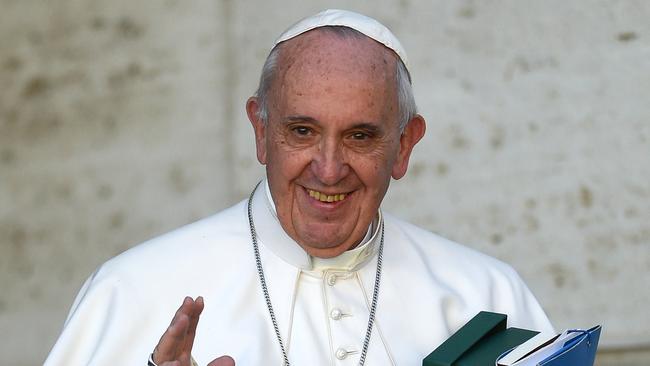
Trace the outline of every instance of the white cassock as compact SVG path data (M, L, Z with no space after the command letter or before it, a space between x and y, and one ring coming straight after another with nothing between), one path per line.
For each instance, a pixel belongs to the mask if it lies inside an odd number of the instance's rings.
M205 303L193 349L193 357L202 365L226 353L234 358L238 366L282 365L282 356L261 288L252 245L247 215L247 202L243 201L233 207L135 247L103 264L86 282L75 300L61 335L46 361L45 365L146 365L147 359L185 296L204 296ZM536 300L514 270L504 263L390 216L383 215L385 233L382 271L376 317L365 365L416 365L450 335L481 310L507 313L509 326L552 331L552 326ZM292 365L357 365L366 331L377 266L377 254L381 235L379 214L362 245L333 259L310 258L283 230L278 221L268 188L261 185L253 197L253 214L266 281L279 328Z

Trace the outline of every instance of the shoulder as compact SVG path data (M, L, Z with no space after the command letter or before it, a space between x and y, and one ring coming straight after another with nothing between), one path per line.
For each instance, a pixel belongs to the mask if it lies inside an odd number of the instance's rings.
M412 251L416 254L422 265L436 267L452 274L460 273L464 276L502 276L509 277L516 276L516 272L507 264L486 254L443 237L432 232L387 214L385 218L387 234L394 237L396 241L400 242L400 250Z
M552 328L539 304L516 271L509 265L493 257L457 243L386 214L386 252L391 254L386 257L403 277L416 278L422 286L429 289L430 294L418 296L429 296L429 300L434 303L443 297L449 305L449 315L449 319L453 319L451 329L455 329L481 310L494 311L508 314L511 325L541 330Z
M187 225L133 247L102 264L88 279L79 293L71 311L70 316L79 311L95 312L99 309L115 308L123 316L144 317L136 308L115 305L129 302L148 304L151 299L156 299L156 307L141 305L148 311L147 318L157 314L163 318L174 311L184 296L208 295L234 281L234 276L242 276L237 269L244 261L252 261L245 206L243 202L209 217Z
M481 310L494 310L496 305L503 302L516 303L523 292L529 291L515 270L509 265L495 258L471 248L457 243L426 230L388 215L386 219L386 246L387 259L394 267L405 268L398 270L405 275L417 276L418 280L426 284L431 288L438 288L451 297L476 305Z
M213 215L149 240L126 251L105 262L95 274L95 279L117 275L124 277L134 276L142 278L169 273L177 273L185 269L217 266L240 254L250 248L241 245L242 240L249 237L246 215L245 200L235 205Z
M63 332L50 356L48 364L88 364L90 359L101 360L113 359L118 352L123 360L137 360L151 351L177 308L185 296L220 296L232 283L253 282L249 279L256 275L255 271L244 272L236 270L249 260L253 269L254 264L247 225L245 201L214 215L182 227L132 248L106 262L97 269L86 282L77 296L65 324ZM130 338L123 335L137 331L139 342L126 344ZM92 330L88 328L88 324L93 324ZM81 348L79 344L90 345ZM120 362L130 364L134 362Z

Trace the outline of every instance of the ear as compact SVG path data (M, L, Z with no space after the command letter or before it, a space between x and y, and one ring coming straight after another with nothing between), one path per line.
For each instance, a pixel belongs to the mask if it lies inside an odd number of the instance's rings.
M426 124L424 118L420 115L415 115L408 123L405 128L400 137L400 145L398 155L392 169L392 177L395 179L400 179L406 174L411 153L414 147L421 139L423 137L426 130Z
M260 106L257 97L250 97L247 101L246 105L246 109L249 120L251 123L254 130L256 146L257 158L260 163L264 165L266 164L266 138L266 126L265 121L259 118L258 114Z

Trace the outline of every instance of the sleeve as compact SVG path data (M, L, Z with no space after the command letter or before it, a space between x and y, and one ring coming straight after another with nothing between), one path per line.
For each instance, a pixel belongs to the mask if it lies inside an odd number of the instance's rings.
M511 326L541 331L555 332L554 328L538 301L516 271L511 267L506 265L503 281L497 281L497 287L496 296L493 300L496 309L505 309L503 311L508 314L508 324Z
M156 324L161 327L146 326L150 324L155 324L149 311L143 311L145 304L129 284L118 277L104 274L101 267L85 282L74 302L61 334L45 362L45 366L72 365L143 365L147 363L147 357L153 349L166 324Z

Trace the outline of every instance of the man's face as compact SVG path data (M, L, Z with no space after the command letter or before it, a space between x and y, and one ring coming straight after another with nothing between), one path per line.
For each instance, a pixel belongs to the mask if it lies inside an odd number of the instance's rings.
M266 125L254 116L258 106L255 98L250 98L247 108L256 133L258 159L266 166L267 176L280 223L286 232L310 254L319 257L333 257L357 245L368 229L388 188L391 176L398 178L404 175L412 145L410 140L401 136L398 125L397 98L394 72L396 56L379 44L369 39L340 39L333 35L317 30L305 34L287 42L282 47L277 71L269 98L269 119Z

